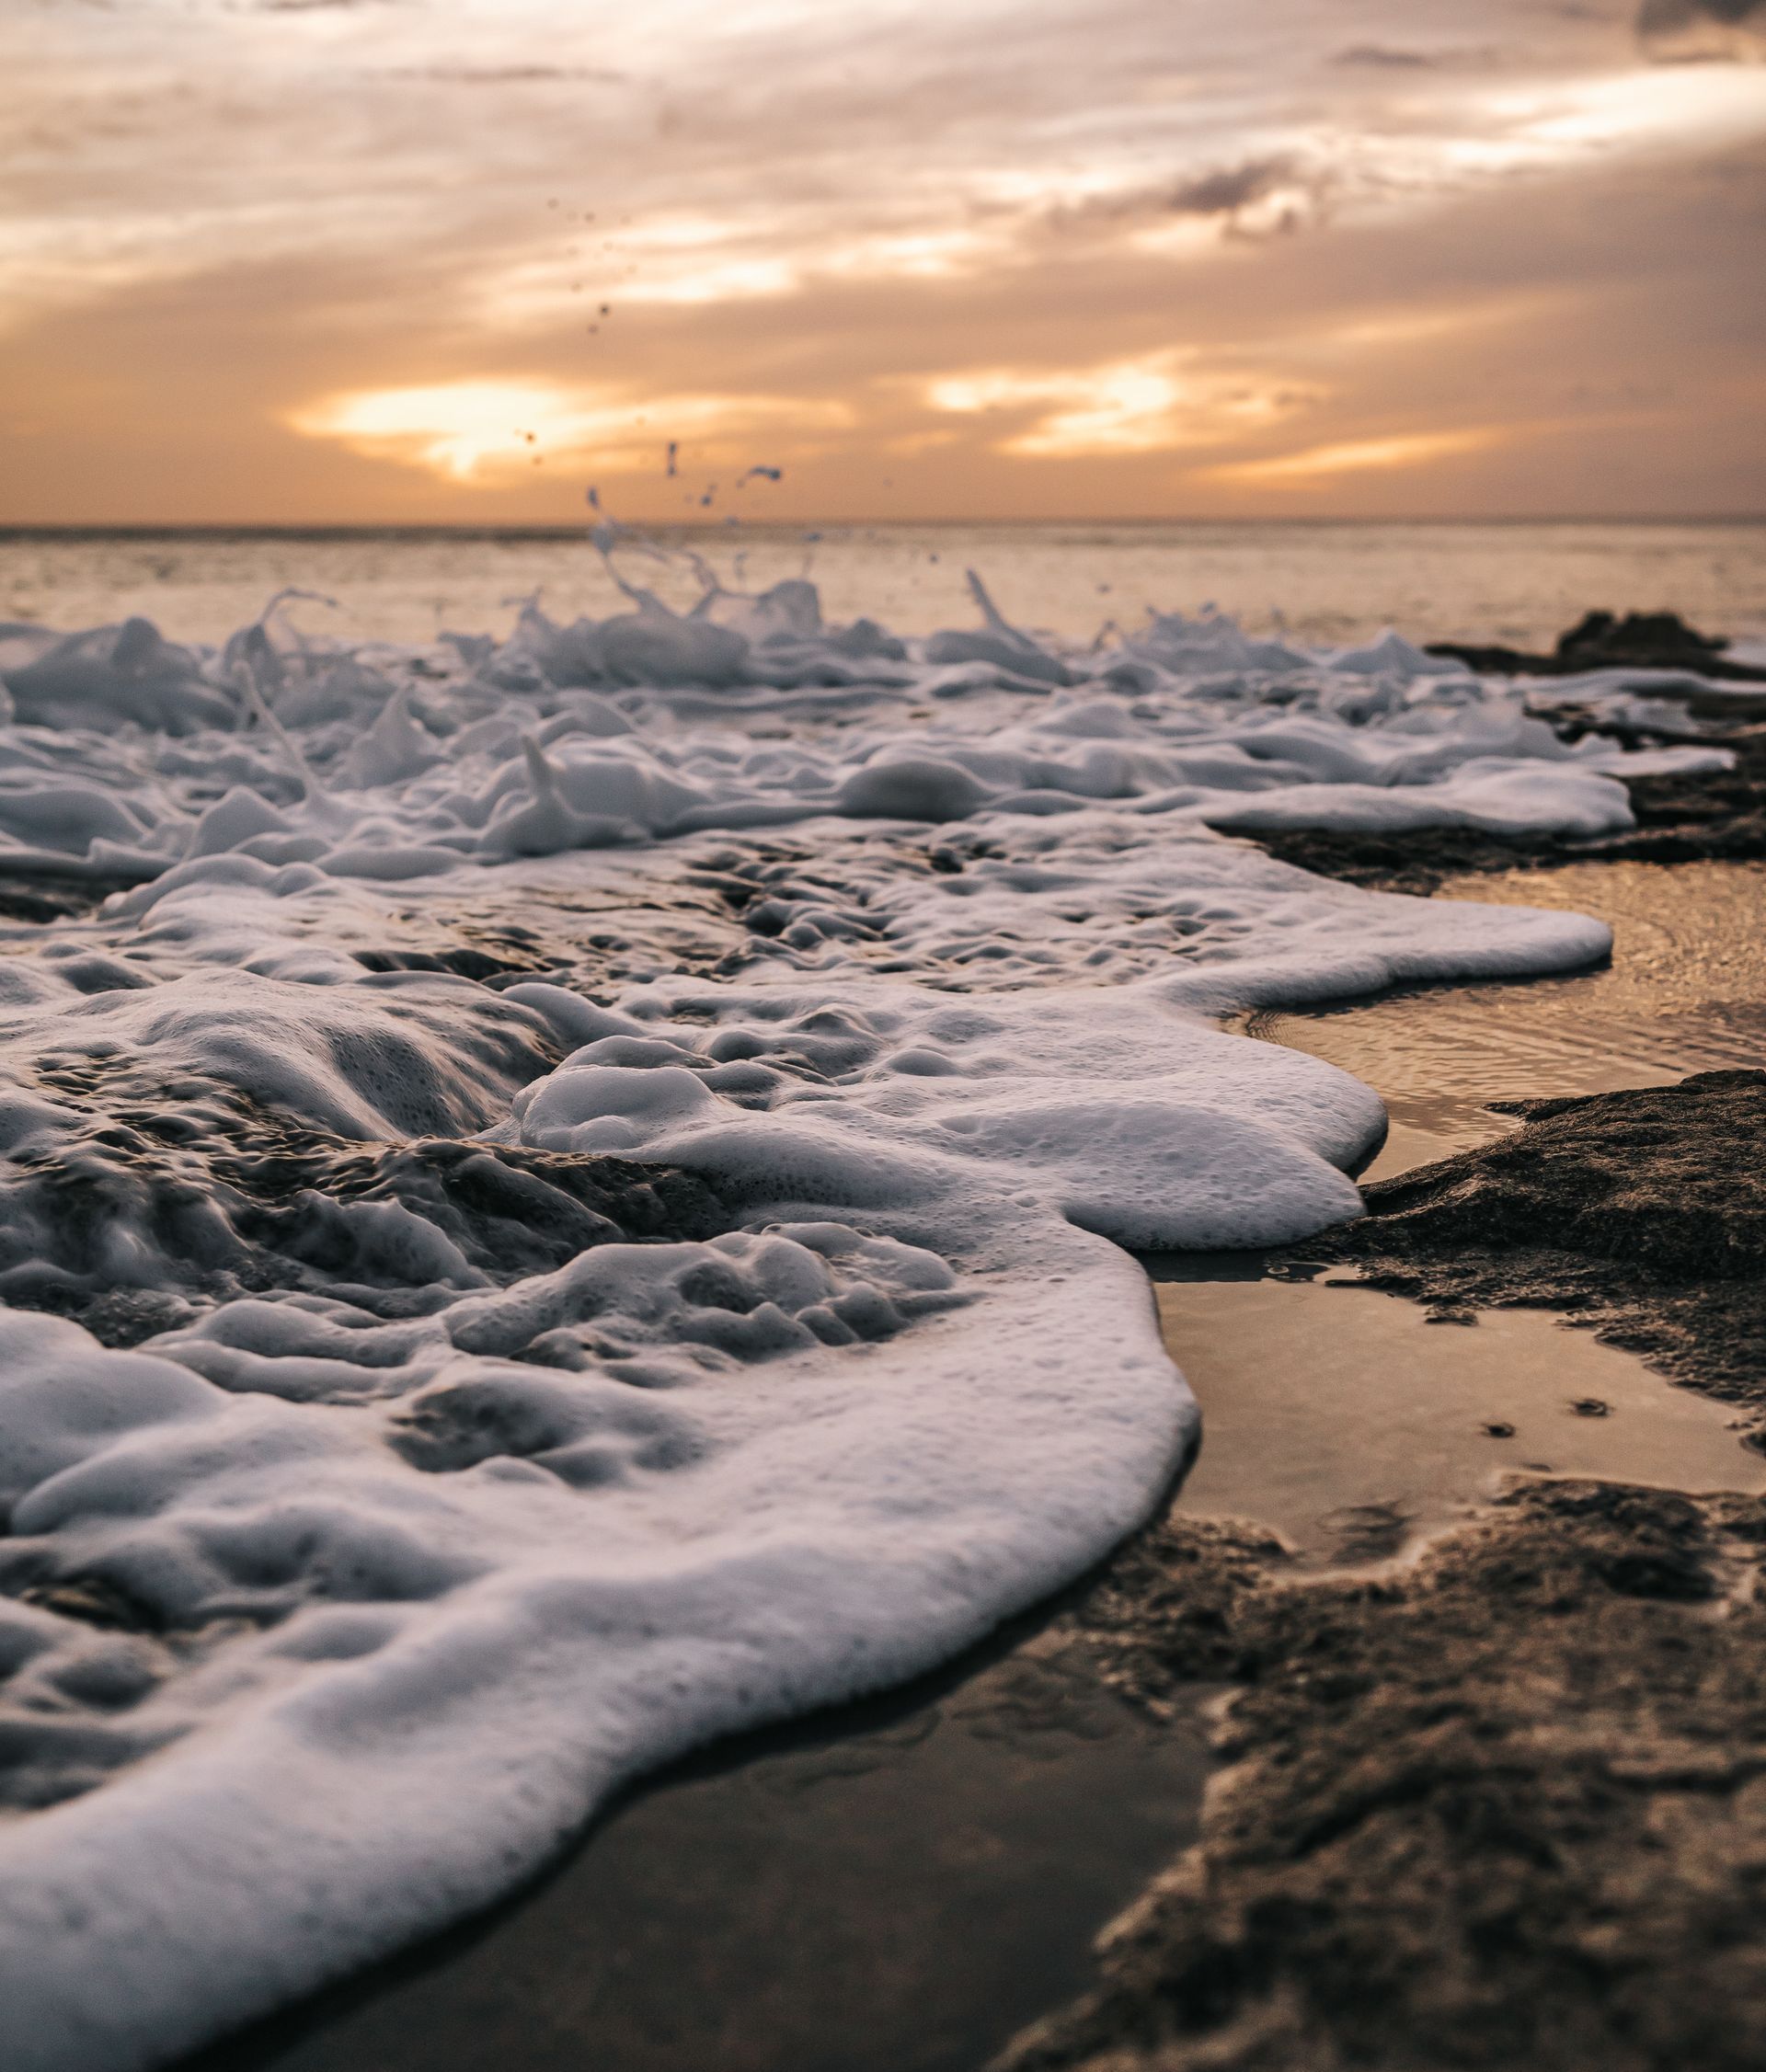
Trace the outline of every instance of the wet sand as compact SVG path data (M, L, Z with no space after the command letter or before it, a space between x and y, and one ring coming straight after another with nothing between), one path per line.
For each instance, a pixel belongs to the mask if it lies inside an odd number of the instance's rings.
M1766 1459L1742 1446L1735 1413L1707 1397L1667 1384L1640 1360L1535 1310L1469 1312L1463 1324L1435 1324L1418 1305L1341 1276L1315 1282L1207 1277L1208 1262L1153 1263L1162 1321L1167 1344L1202 1404L1207 1442L1177 1500L1180 1517L1257 1519L1315 1562L1382 1559L1461 1518L1514 1472L1602 1479L1695 1491L1766 1492Z
M1368 1187L1368 1218L1212 1282L1199 1260L1162 1296L1186 1335L1210 1427L1199 1469L1168 1517L1123 1551L1079 1611L1118 1684L1155 1703L1201 1675L1231 1677L1202 1833L1103 1940L1095 1989L1018 2040L999 2072L1293 2072L1299 2067L1509 2072L1749 2072L1766 2059L1766 1942L1757 1896L1766 1849L1766 1508L1758 1457L1738 1454L1719 1422L1758 1426L1766 1392L1766 1072L1732 1068L1622 1091L1573 1092L1604 1082L1598 978L1509 991L1516 1017L1468 1050L1454 1035L1468 996L1448 996L1439 1032L1414 998L1316 1019L1304 1044L1410 1100L1409 1139L1452 1154ZM1727 1041L1757 980L1758 927L1735 939L1707 924L1759 881L1709 875L1657 878L1658 907L1639 912L1622 870L1570 894L1628 922L1606 1002L1629 989L1644 1042ZM1474 1505L1475 1420L1510 1389L1512 1406L1484 1439L1551 1455ZM1464 1073L1523 1057L1536 1097L1480 1116ZM1368 1281L1419 1299L1386 1334L1392 1359L1366 1362L1360 1342L1390 1300ZM1210 1511L1270 1517L1282 1503L1299 1555ZM1279 1419L1254 1414L1272 1368L1297 1383ZM1549 1310L1571 1310L1610 1344L1565 1330ZM1654 957L1634 953L1638 921L1657 922ZM1320 1508L1359 1479L1359 1505ZM1652 1374L1612 1342L1649 1350ZM1485 1139L1454 1152L1444 1132Z
M1214 1745L1222 1763L1205 1807L1202 1835L1114 1926L1101 1947L1095 1990L1018 2040L998 2072L1753 2072L1766 2058L1766 1945L1758 1896L1766 1854L1766 1723L1759 1668L1766 1639L1766 1504L1757 1497L1692 1497L1619 1483L1533 1479L1405 1562L1297 1579L1254 1531L1175 1516L1125 1551L1084 1609L1112 1678L1154 1704L1202 1674L1233 1680Z
M610 1813L547 1877L489 1916L193 2060L186 2072L972 2072L1027 2021L1087 1986L1092 1938L1196 1832L1211 1756L1194 1713L1159 1719L1106 1685L1084 1642L1046 1611L944 1673L878 1700L734 1742L649 1781Z

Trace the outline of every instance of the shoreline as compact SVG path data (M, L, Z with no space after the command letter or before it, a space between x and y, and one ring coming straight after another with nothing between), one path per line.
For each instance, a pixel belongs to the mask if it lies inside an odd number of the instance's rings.
M1653 2072L1671 2064L1741 2072L1766 2049L1766 1955L1753 1895L1766 1836L1766 1734L1757 1705L1766 1510L1763 1498L1555 1476L1515 1481L1470 1516L1371 1567L1308 1575L1260 1528L1170 1515L1128 1548L1077 1615L1110 1656L1111 1680L1151 1707L1176 1701L1194 1680L1229 1678L1202 1837L1105 1934L1093 1992L1028 2030L994 2065L1003 2072L1290 2072L1298 2066ZM1757 1450L1766 1394L1766 1071L1697 1072L1670 1086L1496 1105L1519 1116L1518 1131L1365 1187L1369 1216L1271 1256L1270 1270L1302 1281L1345 1266L1451 1329L1526 1307L1646 1358L1658 1374L1742 1411Z
M1387 1571L1301 1582L1282 1575L1280 1552L1255 1533L1169 1521L1131 1549L1085 1612L1121 1687L1151 1704L1170 1703L1198 1678L1232 1679L1202 1836L1105 1934L1095 1991L1034 2028L994 2062L1001 2071L1291 2072L1298 2065L1644 2072L1676 2063L1730 2072L1759 2064L1766 2030L1754 1885L1761 1839L1758 1780L1766 1770L1754 1681L1766 1618L1752 1592L1766 1536L1766 1504L1600 1482L1527 1482Z
M70 1874L60 1837L96 1836L97 1921L82 1950L13 1940L25 2027L42 2064L84 2031L205 2037L493 1899L548 1857L604 1784L695 1739L878 1687L935 1659L1095 1560L1154 1505L1195 1405L1134 1299L1144 1284L1124 1247L1272 1243L1356 1211L1347 1177L1386 1118L1367 1083L1302 1055L1237 1043L1179 1012L1325 997L1400 975L1509 979L1599 962L1605 923L1565 912L1426 907L1305 879L1185 824L1113 809L1124 769L1153 805L1199 786L1238 795L1252 744L1291 784L1471 771L1446 818L1487 808L1497 825L1613 826L1623 797L1497 698L1516 755L1487 775L1485 695L1459 676L1405 692L1433 743L1354 738L1377 657L1267 650L1215 750L1185 750L1215 692L1180 621L1154 629L1143 655L1123 649L1128 709L1018 632L976 588L990 631L933 637L885 658L935 704L841 734L877 688L820 680L849 658L794 661L811 680L756 693L754 654L786 636L671 616L556 626L532 612L507 655L486 641L408 682L303 650L272 689L305 746L278 730L222 727L246 693L158 645L154 710L224 748L262 788L212 798L219 748L119 747L92 727L87 859L152 881L86 924L52 920L34 1001L14 1032L82 1161L31 1150L13 1190L43 1232L8 1290L43 1310L74 1306L98 1332L17 1311L32 1356L85 1360L108 1391L151 1368L183 1412L279 1419L276 1486L243 1485L227 1593L205 1571L143 1567L158 1535L203 1532L226 1449L150 1448L109 1561L107 1513L12 1535L21 1619L153 1675L129 1730L178 1739L178 1754L129 1769L135 1743L100 1752L125 1774L109 1797L49 1747L20 1793L55 1810L18 1831L11 1860L60 1891ZM146 1795L167 1833L223 1784L254 1806L286 1870L323 1878L324 1906L304 1905L298 1876L243 1905L213 1883L171 1899L100 1864L105 1828ZM474 1680L413 1771L405 1742L343 1731L359 1711L391 1726L409 1666L479 1661L463 1624L492 1598L518 1620L550 1719L500 1674ZM572 1160L708 1174L735 1227L649 1251L578 1198ZM148 635L40 656L8 673L23 725L138 715L137 653ZM179 1694L231 1688L183 1673L203 1607L246 1607L213 1643L263 1667L245 1705L214 1711L207 1760ZM178 1308L133 1302L113 1316L88 1225L156 1247ZM625 641L663 635L686 685L602 695L575 680ZM327 1780L292 1803L253 1734L302 1736L317 1711ZM441 1561L394 1574L405 1540L355 1551L373 1502L421 1517ZM559 962L526 920L518 959L482 949L485 903L556 910ZM353 1915L315 1814L355 1828ZM328 1502L319 1536L264 1556L261 1535ZM515 1228L545 1194L562 1250L535 1254ZM659 850L635 872L633 838L716 830L719 846ZM797 584L766 607L826 647ZM163 1033L189 1075L169 1083L143 1045ZM760 1360L802 1354L768 1389L740 1378ZM70 1045L108 1016L98 1049L47 1050L66 1019ZM837 834L743 834L836 815ZM745 1967L797 2009L788 1973ZM1241 637L1225 622L1198 629L1210 654ZM999 807L987 830L923 833ZM662 1876L692 1846L638 1852ZM161 1939L144 1915L176 1906L178 1934ZM109 1941L120 1962L94 1979L88 1952ZM1403 673L1428 678L1414 648L1389 647Z
M1766 1760L1735 1697L1764 1631L1743 1589L1766 1539L1766 1499L1563 1477L1524 1480L1417 1543L1370 1548L1348 1569L1302 1563L1267 1525L1166 1510L1086 1578L931 1681L876 1701L910 1749L894 1827L913 1849L912 1754L952 1694L1009 1668L1025 1635L1137 1721L1136 1746L1181 1757L1199 1826L1123 1895L1093 1984L1038 1959L1047 2012L992 2060L1002 2070L1280 2072L1347 2059L1406 2071L1456 2034L1454 2064L1576 2072L1588 2063L1655 2069L1600 2026L1609 2009L1634 2020L1644 1996L1611 1981L1634 1970L1668 2007L1677 1967L1697 1969L1714 1921L1745 1957L1743 1901L1714 1816L1686 1847L1663 1932L1655 1887L1635 1883L1657 1829L1686 1803L1722 1809ZM782 1745L818 1746L836 1769L866 1764L863 1719L833 1712L710 1752L640 1789L531 1890L489 1917L185 2063L180 2072L391 2072L435 2066L454 2024L522 2048L538 2072L575 2063L604 2030L571 2027L573 1937L601 1889L600 1854L633 1806L660 1809L645 1859L688 1853L713 1944L737 1895L715 1872L722 1814L673 1796L708 1775L735 1780ZM789 1938L768 1946L774 1983L730 1985L752 2061L694 2030L690 1986L667 2016L688 2025L671 2045L634 2042L620 2072L662 2072L714 2055L740 2066L810 2061L767 2026L793 1997ZM1749 2010L1745 1974L1705 1966L1711 2005L1672 2040L1724 2072L1748 2062L1755 2032L1728 2035L1713 2006ZM885 2019L854 2013L822 2038L820 2064L889 2072L916 2065ZM767 1832L789 1868L802 1822L818 1820L813 1782L786 1795ZM983 1775L1011 1767L1026 1719L1021 1692L994 1718ZM1394 1221L1377 1214L1337 1233L1380 1286L1379 1245ZM776 1869L763 1850L740 1878L740 1909L766 1918ZM1560 2020L1550 2032L1516 2029L1521 1976ZM888 1877L848 1906L889 1942ZM1514 1162L1511 1135L1450 1163L1457 1174ZM1555 1105L1534 1128L1606 1115L1624 1095ZM1290 1247L1295 1272L1311 1272L1333 1241ZM946 1939L928 1956L947 1990L954 1946ZM1657 1700L1673 1664L1683 1671L1667 1719ZM932 2055L929 2066L980 2070L980 2056ZM1439 1165L1384 1185L1394 1201ZM632 2006L617 1986L596 2019ZM1491 1912L1510 1926L1490 1944ZM873 2029L888 2056L866 2056Z

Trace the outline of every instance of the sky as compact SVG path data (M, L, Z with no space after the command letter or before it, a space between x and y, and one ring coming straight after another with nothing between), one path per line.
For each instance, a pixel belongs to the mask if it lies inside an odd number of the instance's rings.
M1766 0L0 0L0 523L575 523L591 487L612 513L636 521L1753 515L1766 506Z

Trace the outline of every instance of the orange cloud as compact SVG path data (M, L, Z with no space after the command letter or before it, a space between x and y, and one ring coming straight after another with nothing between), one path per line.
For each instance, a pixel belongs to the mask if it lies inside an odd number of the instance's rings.
M1191 365L1195 355L1175 349L1139 359L1039 373L1003 368L936 377L925 385L925 399L935 411L970 417L1035 412L1029 424L1009 431L993 442L1002 453L1038 460L1149 453L1221 442L1324 398L1324 389L1265 375L1208 371Z
M742 461L754 436L841 429L851 420L851 411L833 402L809 404L766 395L667 395L638 397L612 389L519 378L486 378L353 392L327 397L288 413L286 423L304 437L336 441L356 453L427 470L451 483L482 483L518 474L540 457L613 471L652 464L662 441L693 437L700 463L717 465Z
M1278 456L1225 464L1198 471L1204 479L1227 484L1287 487L1325 484L1344 475L1407 469L1506 443L1514 435L1509 428L1486 427L1333 443Z

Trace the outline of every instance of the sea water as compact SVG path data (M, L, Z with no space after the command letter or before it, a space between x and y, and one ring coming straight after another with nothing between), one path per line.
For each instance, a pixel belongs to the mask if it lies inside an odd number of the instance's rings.
M1175 522L702 528L661 536L715 555L727 572L740 555L749 587L809 575L832 617L876 616L903 634L930 633L963 609L963 569L977 566L1010 616L1068 639L1089 639L1107 620L1132 626L1150 606L1195 612L1209 602L1260 631L1281 620L1304 641L1350 643L1396 624L1420 637L1545 646L1589 609L1674 609L1708 632L1766 637L1766 522ZM448 627L482 632L506 624L511 598L535 593L554 615L614 610L618 594L576 530L478 532L464 530L0 532L0 614L73 628L142 612L176 638L217 641L255 615L273 590L297 585L337 600L315 623L352 637L419 641ZM680 560L673 570L652 563L649 578L683 603L694 594L691 567Z
M1354 1171L1386 1126L1378 1098L1333 1064L1226 1032L1227 1019L1416 980L1546 974L1600 959L1611 933L1575 912L1373 895L1279 864L1244 838L1299 827L1600 834L1629 825L1626 774L1722 765L1721 747L1566 746L1530 707L1530 686L1484 681L1393 633L1338 644L1164 610L1096 640L1038 634L969 579L960 622L914 633L828 604L809 580L669 559L604 528L598 567L611 607L519 613L411 642L357 638L274 601L213 641L172 639L143 618L0 629L0 887L20 912L52 891L56 918L7 923L0 947L0 2000L17 2072L150 2066L492 1898L529 1872L623 1780L711 1736L887 1686L946 1657L1082 1570L1148 1514L1194 1449L1198 1417L1128 1250L1277 1244L1358 1213ZM1568 686L1621 712L1676 698L1682 678L1617 669Z

